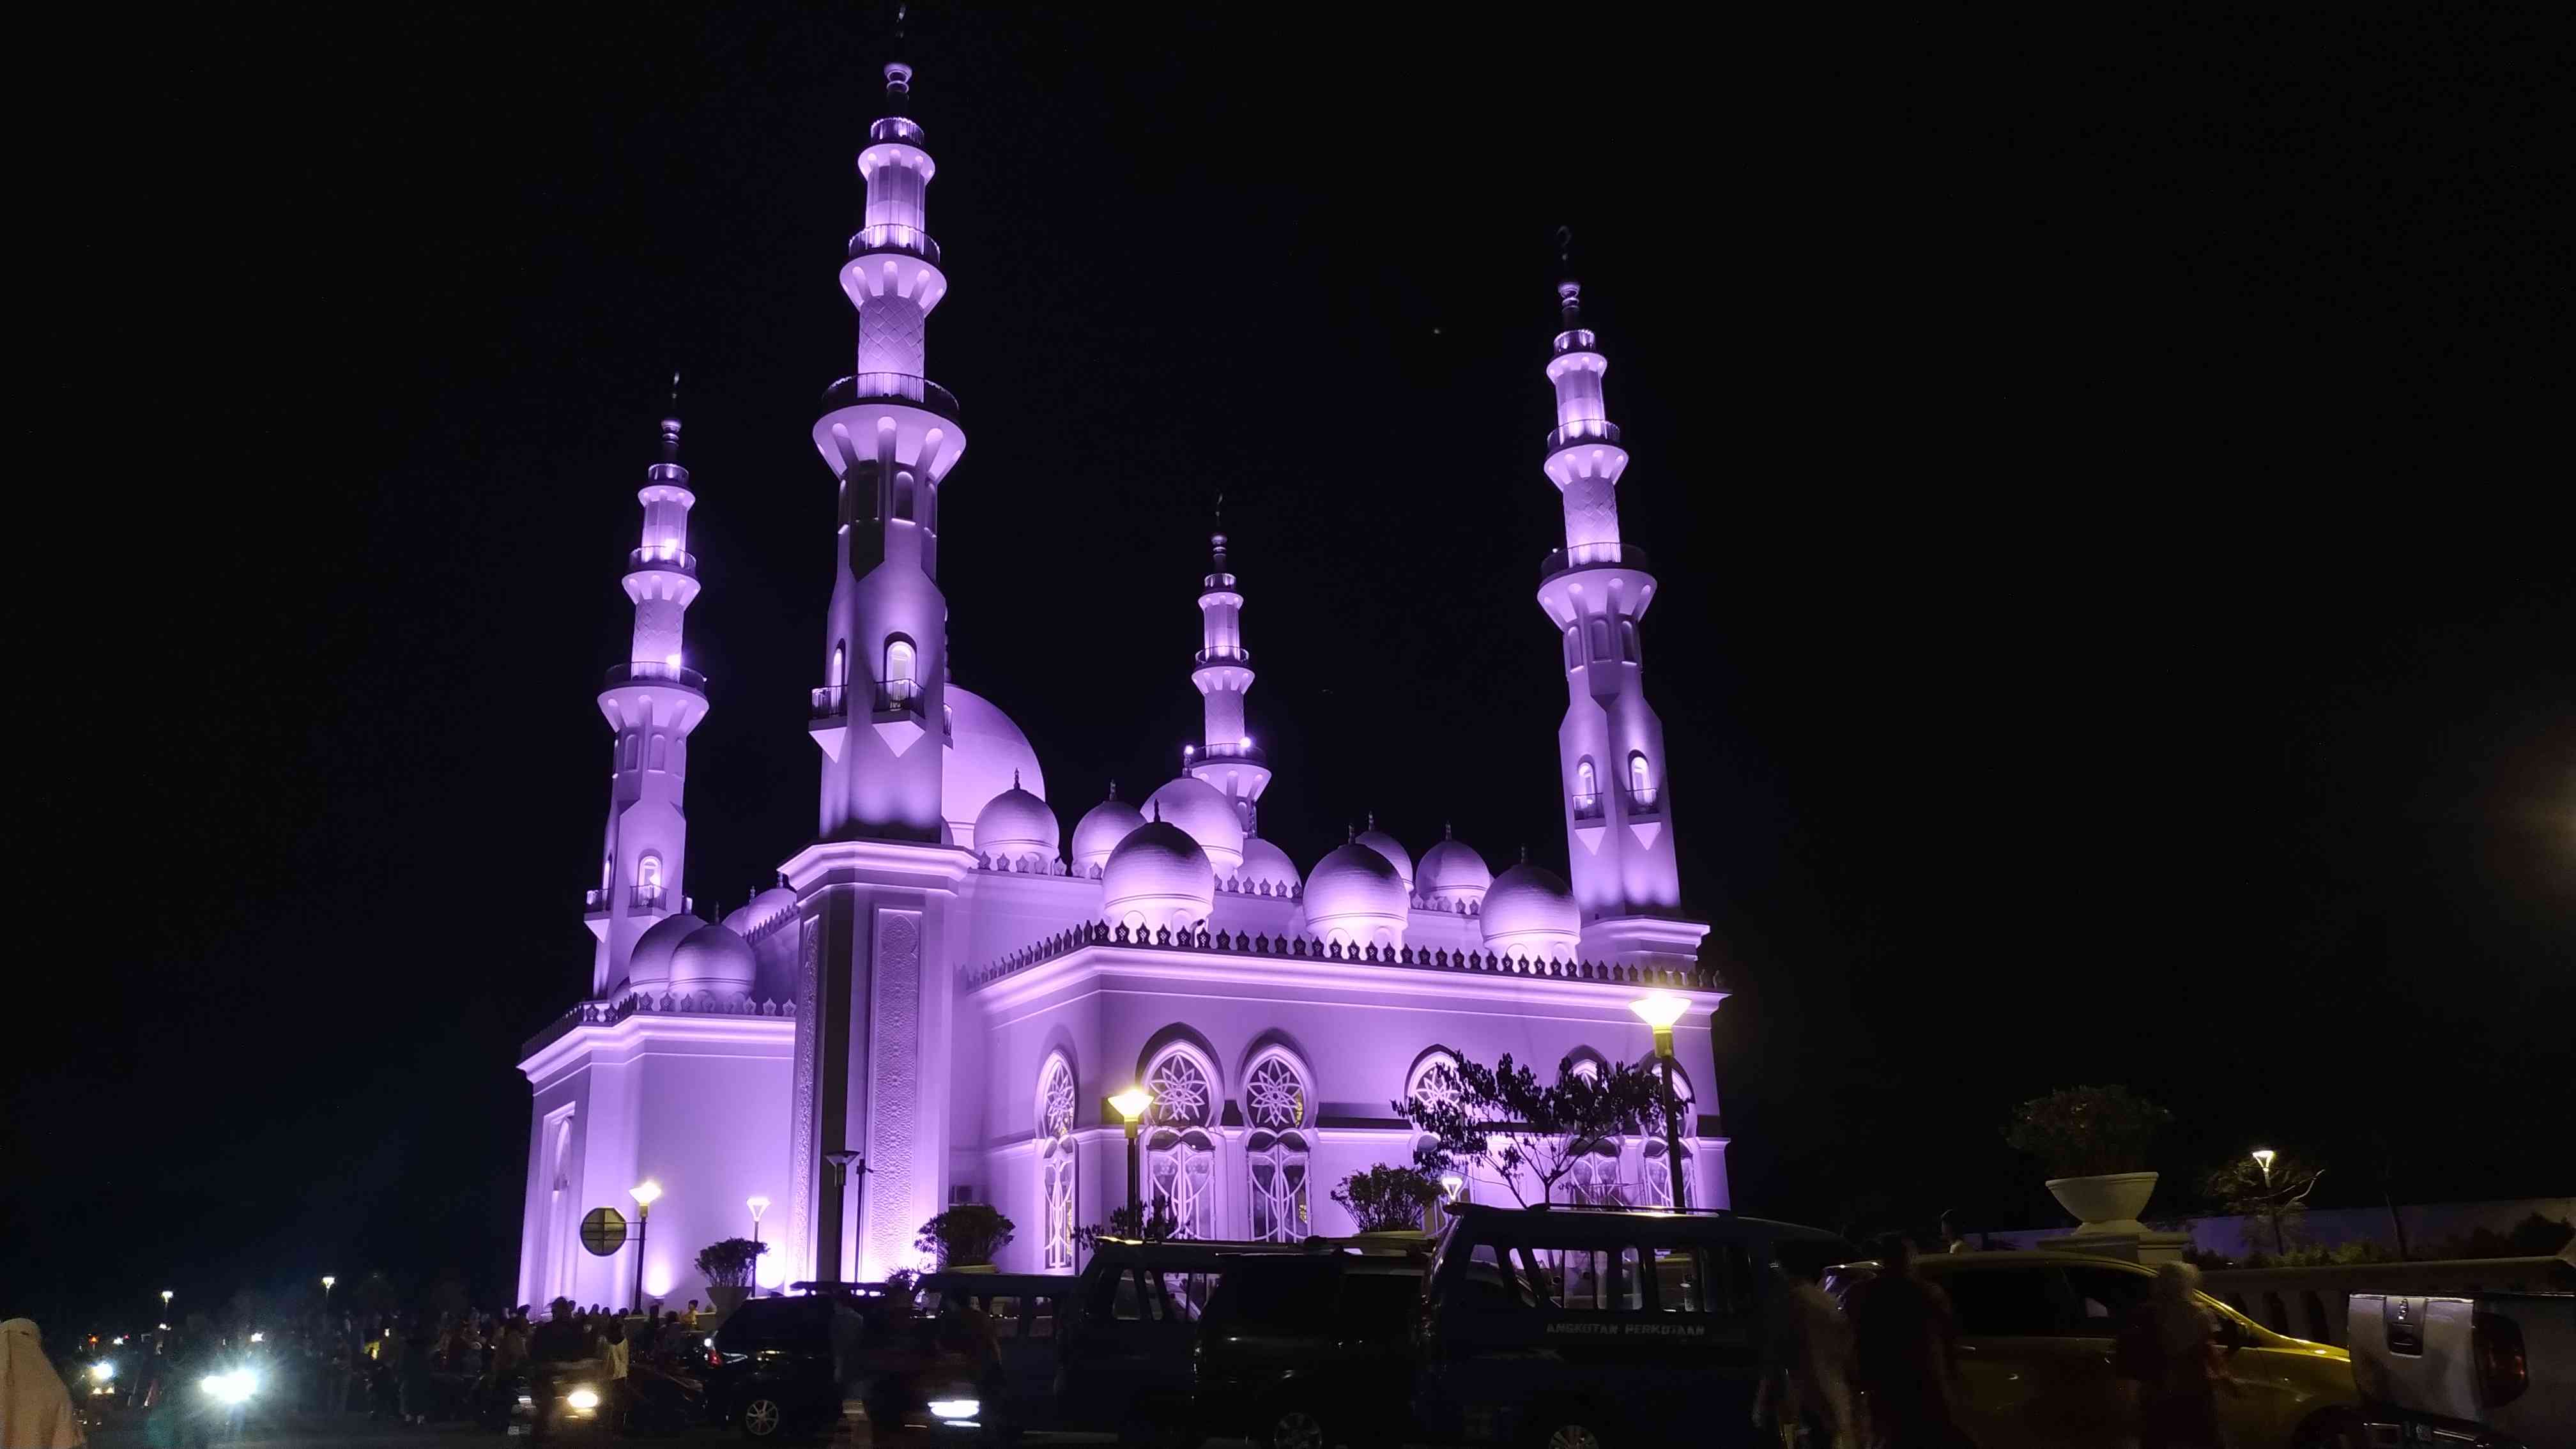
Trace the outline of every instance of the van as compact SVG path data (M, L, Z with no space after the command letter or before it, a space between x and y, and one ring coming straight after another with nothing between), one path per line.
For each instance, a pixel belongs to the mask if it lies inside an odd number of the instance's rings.
M1851 1245L1829 1232L1722 1211L1650 1211L1564 1206L1530 1209L1461 1205L1431 1258L1417 1336L1416 1414L1427 1437L1437 1442L1518 1444L1537 1449L1641 1449L1648 1444L1747 1440L1760 1369L1764 1310L1773 1299L1774 1261L1805 1277L1852 1256Z
M1128 1443L1196 1444L1188 1427L1193 1354L1200 1317L1225 1272L1248 1256L1295 1254L1307 1251L1299 1244L1205 1240L1140 1241L1101 1239L1078 1279L1072 1300L1072 1333L1061 1336L1054 1429L1117 1433Z

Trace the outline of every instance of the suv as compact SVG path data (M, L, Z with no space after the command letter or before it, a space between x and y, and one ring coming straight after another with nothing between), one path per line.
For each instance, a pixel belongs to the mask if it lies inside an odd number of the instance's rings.
M1414 1407L1429 1438L1449 1442L1520 1442L1562 1449L1695 1441L1749 1423L1759 1377L1762 1315L1772 1298L1767 1265L1778 1261L1805 1275L1851 1254L1848 1243L1824 1231L1719 1211L1661 1212L1560 1207L1519 1209L1461 1205L1433 1256L1415 1343L1420 1369Z
M1193 1355L1200 1317L1228 1270L1252 1256L1297 1255L1306 1250L1294 1244L1192 1240L1149 1242L1101 1239L1074 1287L1072 1332L1060 1337L1054 1429L1115 1432L1134 1442L1181 1440L1188 1420Z
M925 1296L917 1309L909 1298L843 1290L746 1301L726 1319L709 1341L704 1379L708 1414L718 1422L736 1422L748 1438L767 1438L833 1423L842 1416L845 1392L855 1388L879 1433L887 1426L983 1428L978 1409L995 1369L981 1325L965 1302L947 1306Z
M1408 1439L1414 1368L1409 1337L1421 1303L1424 1275L1420 1261L1335 1254L1246 1258L1223 1276L1202 1315L1194 1364L1192 1414L1196 1431L1221 1438L1247 1437L1259 1449L1329 1449L1341 1443L1394 1444Z
M1916 1258L1916 1272L1948 1294L1957 1327L1964 1427L1987 1449L2113 1449L2134 1437L2112 1360L2116 1335L2142 1309L2155 1272L2126 1260L2054 1251L1988 1251ZM2215 1321L2233 1387L2217 1395L2220 1425L2230 1443L2242 1446L2340 1446L2360 1443L2352 1365L2345 1350L2275 1334L2204 1293L2199 1302ZM1861 1263L1837 1270L1838 1285L1845 1288L1875 1273L1877 1264Z

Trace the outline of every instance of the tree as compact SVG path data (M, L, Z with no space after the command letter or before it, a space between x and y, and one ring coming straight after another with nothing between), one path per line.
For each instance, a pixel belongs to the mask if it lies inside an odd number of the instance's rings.
M1432 1176L1420 1168L1377 1164L1362 1172L1349 1175L1332 1191L1331 1198L1349 1211L1363 1233L1411 1230L1421 1228L1427 1206L1438 1199L1441 1191Z
M1013 1240L1016 1225L991 1204L967 1203L953 1206L923 1223L917 1231L916 1249L935 1254L942 1268L991 1264L993 1253Z
M2155 1132L2172 1120L2171 1113L2121 1086L2064 1088L2022 1104L2003 1136L2010 1147L2038 1158L2051 1179L2112 1175L2145 1170Z
M1435 1142L1416 1151L1416 1164L1429 1174L1481 1165L1526 1207L1532 1202L1524 1184L1535 1186L1539 1204L1555 1202L1556 1185L1588 1157L1615 1150L1621 1138L1639 1131L1660 1107L1658 1077L1640 1066L1603 1064L1579 1073L1571 1056L1560 1061L1555 1084L1541 1087L1532 1071L1505 1053L1491 1069L1469 1060L1433 1069L1413 1096L1392 1103L1393 1111Z
M1106 1226L1095 1224L1077 1227L1072 1235L1077 1251L1090 1252L1101 1239L1158 1242L1170 1239L1178 1230L1178 1220L1166 1204L1158 1202L1151 1205L1140 1224L1136 1210L1123 1206L1112 1209Z
M711 1287L728 1287L749 1288L753 1284L757 1258L768 1251L769 1243L736 1237L721 1240L702 1249L695 1258L695 1265L706 1278Z
M2249 1156L2233 1159L2208 1173L2206 1181L2207 1194L2227 1212L2266 1220L2271 1226L2276 1256L2287 1252L2284 1219L2304 1213L2306 1200L2324 1171L2323 1165L2307 1163L2287 1153L2274 1153L2267 1164Z

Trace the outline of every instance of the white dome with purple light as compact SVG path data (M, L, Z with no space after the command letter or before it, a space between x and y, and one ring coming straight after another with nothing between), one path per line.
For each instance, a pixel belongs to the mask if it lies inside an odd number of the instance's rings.
M1112 851L1128 835L1145 823L1144 815L1132 805L1118 799L1114 781L1108 797L1085 814L1074 828L1069 856L1076 870L1085 873L1104 867Z
M1324 856L1307 878L1304 895L1304 913L1307 932L1321 939L1349 944L1401 945L1409 908L1408 892L1394 864L1378 851L1354 840Z
M1302 880L1291 858L1280 847L1258 836L1247 836L1243 843L1243 863L1237 878L1247 888L1267 884L1274 895L1293 890Z
M952 681L945 686L949 743L943 750L941 775L942 807L955 843L982 851L982 842L973 825L985 804L1016 785L1044 799L1045 781L1034 751L1023 732L996 705Z
M1493 883L1493 875L1483 858L1472 848L1444 831L1444 838L1425 853L1419 863L1416 884L1419 895L1455 910L1482 902Z
M1535 960L1572 960L1580 945L1580 912L1568 885L1559 875L1524 860L1497 877L1484 896L1481 918L1484 940L1489 948L1504 955Z
M774 886L760 892L744 905L727 914L720 923L746 940L772 929L797 913L801 902L795 892L783 886Z
M977 815L973 827L974 850L986 859L1014 866L1025 864L1052 866L1056 858L1060 826L1044 800L1016 784L990 800Z
M1169 781L1148 797L1144 814L1176 825L1198 843L1217 872L1230 875L1239 872L1244 860L1244 833L1234 807L1223 793L1200 779L1184 776Z
M1215 878L1209 857L1201 845L1172 822L1149 821L1129 834L1112 852L1104 868L1102 916L1111 924L1151 930L1193 928L1205 922L1215 906Z
M1409 896L1414 889L1416 877L1415 864L1410 852L1391 835L1378 829L1372 814L1365 829L1354 837L1354 842L1374 850L1394 866Z
M662 994L671 989L672 959L677 947L695 932L709 924L691 913L684 912L664 917L643 931L637 939L629 957L627 983L634 992Z
M752 989L757 968L752 948L743 937L721 924L705 926L689 934L672 952L669 961L670 991L682 995L709 993L732 997L747 996Z

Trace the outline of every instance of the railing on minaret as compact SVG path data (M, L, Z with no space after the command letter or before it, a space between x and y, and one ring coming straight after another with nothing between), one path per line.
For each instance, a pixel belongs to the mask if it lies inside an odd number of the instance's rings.
M1219 530L1210 537L1210 571L1204 578L1198 604L1202 618L1202 648L1194 655L1192 681L1203 696L1203 742L1191 752L1186 772L1227 795L1247 836L1257 834L1258 800L1272 778L1265 756L1248 729L1244 698L1254 679L1251 652L1244 646L1240 614L1245 601L1228 566L1228 537Z
M627 554L623 588L635 608L628 662L610 668L596 700L612 731L612 796L604 833L599 883L585 898L585 920L597 939L592 994L599 997L625 979L627 962L637 938L658 920L686 909L684 796L688 739L708 709L704 677L686 664L684 619L701 588L694 555L688 549L689 514L695 502L688 469L681 464L676 375L672 411L660 424L660 456L638 496L643 512L639 544Z
M853 372L827 389L813 440L836 478L839 548L819 685L810 691L809 730L824 753L818 819L822 837L939 841L943 828L940 738L946 711L945 601L936 581L942 486L966 445L956 399L926 376L926 319L948 290L938 246L927 230L926 192L936 171L923 128L908 115L912 69L898 62L885 67L889 113L875 121L856 163L865 187L863 224L851 238L839 281L857 316Z
M1658 587L1644 550L1622 539L1617 494L1629 458L1608 415L1604 386L1607 364L1595 333L1582 324L1580 285L1569 278L1556 288L1561 321L1546 371L1556 397L1555 426L1547 433L1544 471L1563 496L1564 544L1542 564L1538 601L1558 631L1570 699L1560 730L1560 777L1573 889L1583 920L1585 954L1620 961L1679 964L1691 961L1705 926L1679 921L1680 896L1662 727L1643 688L1640 625Z

